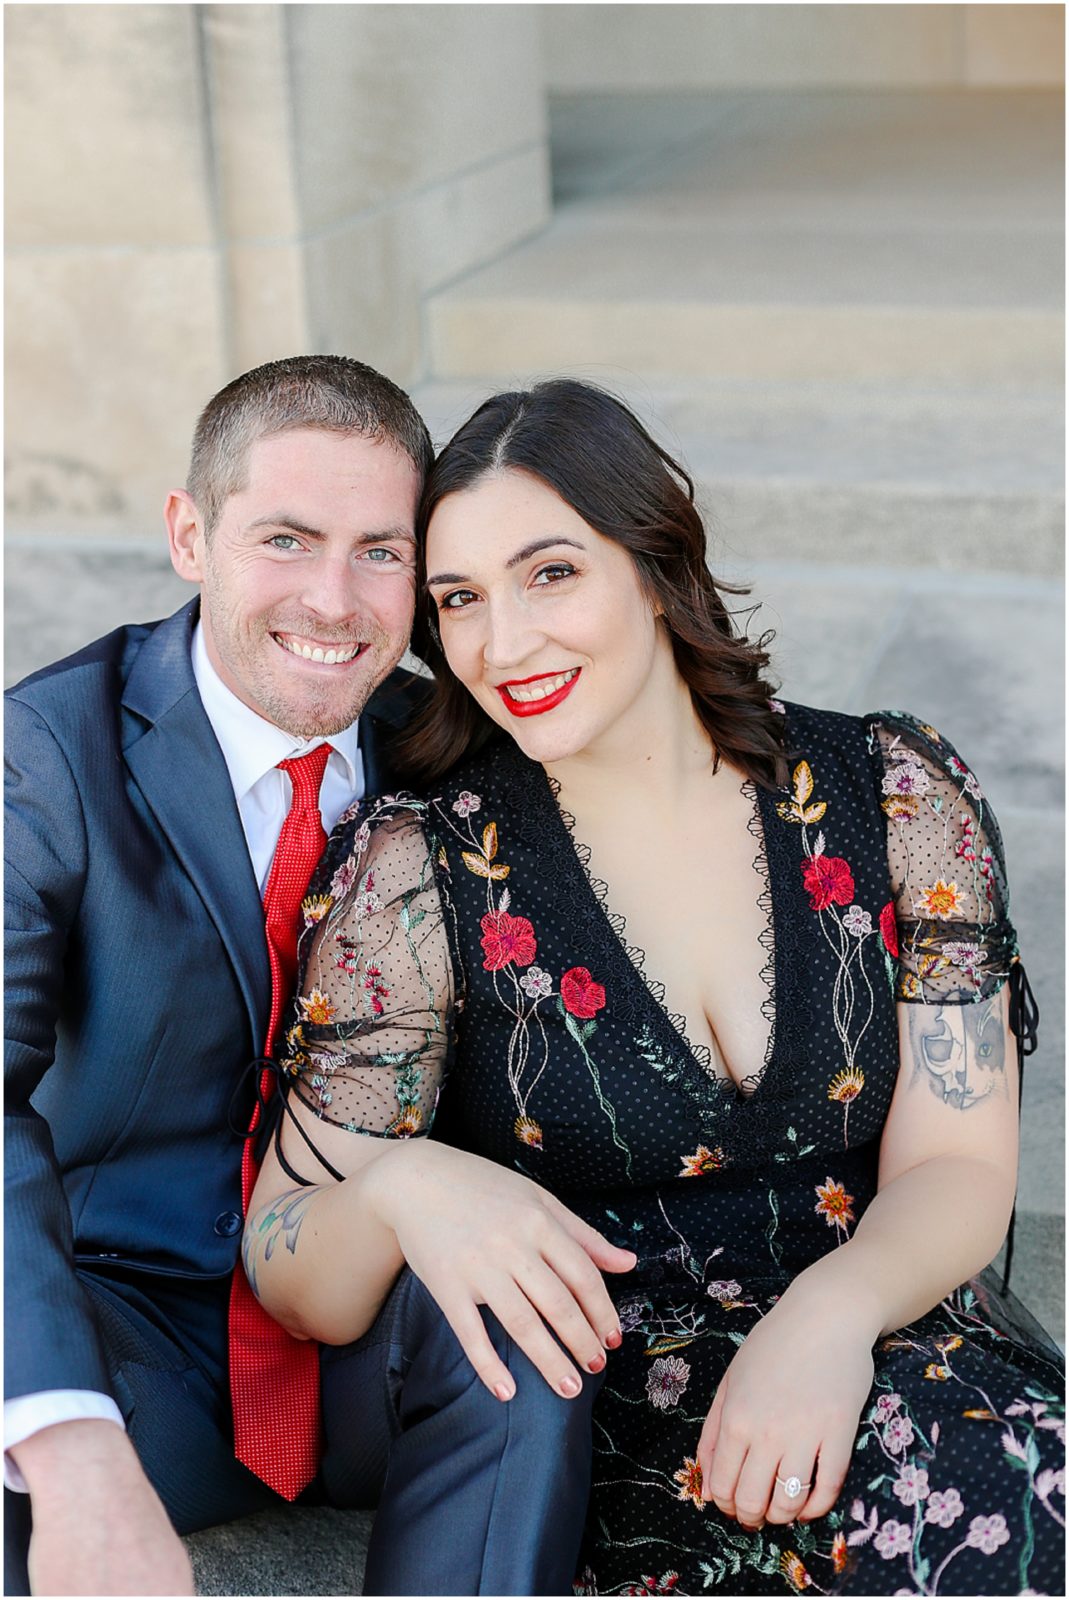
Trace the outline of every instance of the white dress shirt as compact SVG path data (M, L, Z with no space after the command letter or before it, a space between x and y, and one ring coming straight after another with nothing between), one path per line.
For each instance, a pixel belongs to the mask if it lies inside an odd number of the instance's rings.
M365 791L357 722L337 735L302 740L284 732L244 704L223 683L209 659L200 623L193 632L192 665L198 691L227 766L258 885L262 896L281 828L292 801L292 784L287 774L277 769L280 761L304 754L325 741L331 746L320 791L320 809L325 830L330 833L342 812ZM67 1421L86 1419L107 1420L125 1426L120 1410L112 1397L92 1391L55 1390L26 1395L4 1403L4 1482L8 1488L25 1493L26 1485L7 1451L43 1428Z

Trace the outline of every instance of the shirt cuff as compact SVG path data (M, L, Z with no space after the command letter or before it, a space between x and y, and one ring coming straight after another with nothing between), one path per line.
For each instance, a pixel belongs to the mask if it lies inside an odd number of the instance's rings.
M8 1452L29 1437L47 1427L70 1421L90 1419L110 1421L125 1429L125 1423L119 1407L110 1396L92 1391L72 1390L53 1390L26 1395L4 1402L4 1486L14 1492L27 1493L26 1483Z

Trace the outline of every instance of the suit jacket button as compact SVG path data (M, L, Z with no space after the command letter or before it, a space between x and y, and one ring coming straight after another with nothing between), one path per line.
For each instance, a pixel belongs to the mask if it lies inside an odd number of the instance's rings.
M224 1211L214 1221L214 1232L218 1235L224 1237L232 1237L242 1229L242 1219L238 1213L231 1211Z

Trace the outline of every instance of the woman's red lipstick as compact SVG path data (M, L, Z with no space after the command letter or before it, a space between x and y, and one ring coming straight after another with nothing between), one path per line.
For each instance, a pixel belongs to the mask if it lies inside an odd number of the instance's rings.
M573 669L574 676L552 693L542 698L522 701L513 698L509 690L514 687L520 688L560 676L560 673L543 673L521 680L511 680L495 686L504 704L512 715L522 717L537 715L555 708L566 698L578 681L582 669Z

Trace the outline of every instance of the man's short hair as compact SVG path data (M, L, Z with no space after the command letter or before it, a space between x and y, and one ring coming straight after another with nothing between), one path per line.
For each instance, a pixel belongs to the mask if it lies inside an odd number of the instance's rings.
M422 481L433 463L434 453L428 429L405 392L374 369L354 359L332 354L288 358L265 364L238 377L216 394L203 410L194 433L187 488L211 533L229 496L246 486L249 450L256 440L304 428L391 442L411 458Z

